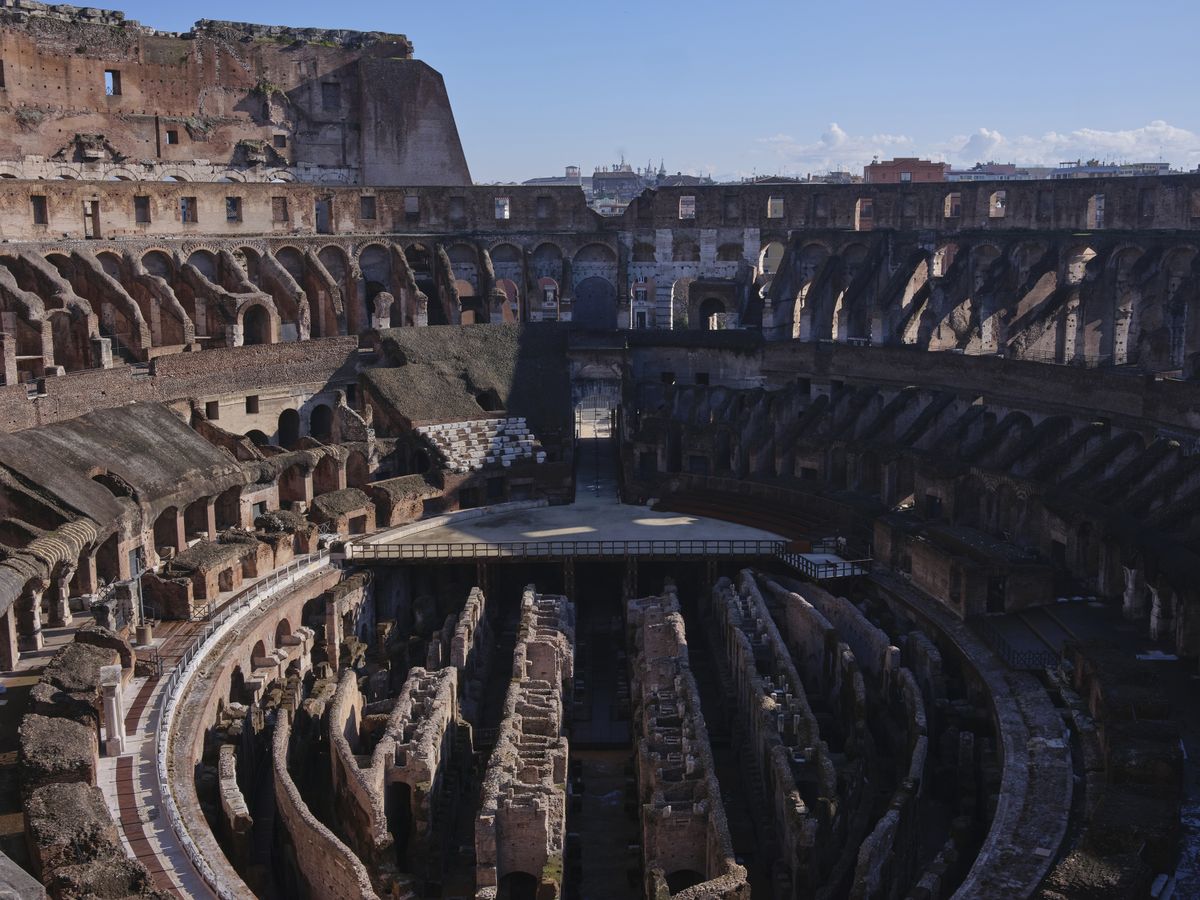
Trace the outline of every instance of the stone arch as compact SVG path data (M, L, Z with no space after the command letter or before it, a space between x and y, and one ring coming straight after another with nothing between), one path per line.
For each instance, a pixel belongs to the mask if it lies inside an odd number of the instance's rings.
M276 248L273 255L280 265L290 274L297 285L303 286L305 270L304 255L300 249L290 245Z
M552 242L543 242L536 247L530 257L530 268L535 278L551 278L556 280L561 279L563 270L563 252L560 246Z
M672 244L672 261L676 263L699 263L701 258L699 243L686 237L677 237Z
M313 407L309 416L309 436L324 443L330 443L333 438L333 432L334 414L331 406L323 402Z
M268 307L261 303L253 303L244 307L238 314L242 337L242 345L251 346L271 344L278 342L278 318Z
M248 281L256 286L260 284L261 254L255 248L248 246L240 246L233 251L232 255L242 269Z
M520 294L519 288L513 280L505 278L496 281L496 288L503 294L504 298L498 310L493 310L492 317L494 322L497 319L506 323L521 321L519 300Z
M169 283L175 280L175 261L171 254L161 249L149 249L141 255L141 262L143 266L149 273L163 278Z
M362 281L361 294L364 303L365 317L364 322L369 322L374 299L379 294L385 292L396 294L393 288L392 255L387 246L380 243L372 242L360 248L357 258L358 266ZM400 297L396 296L394 307L403 305Z
M343 474L340 460L332 453L325 453L318 462L313 471L313 495L317 496L339 490L343 485Z
M233 486L220 493L215 500L214 509L217 530L223 530L241 526L241 494L242 488L238 486Z
M180 515L177 506L170 506L161 512L155 520L152 529L155 550L168 547L176 551L182 550L184 545L183 535L180 534Z
M288 619L285 617L280 619L276 626L274 637L274 648L285 646L292 633L292 628Z
M777 274L785 253L785 245L779 241L771 241L763 244L758 257L758 267L761 274L767 276L773 276Z
M575 255L573 261L574 266L591 264L596 265L616 265L616 255L612 248L605 244L597 242L585 244Z
M369 463L366 451L354 450L349 453L346 462L346 477L347 487L360 488L368 484L370 480Z
M950 270L959 251L959 245L954 242L943 242L936 247L933 256L930 271L931 278L944 278Z
M217 256L208 249L196 249L187 258L187 263L195 268L209 281L215 284L219 284L219 269Z
M286 449L294 449L299 441L301 421L299 412L293 408L286 408L279 414L277 426L277 444Z

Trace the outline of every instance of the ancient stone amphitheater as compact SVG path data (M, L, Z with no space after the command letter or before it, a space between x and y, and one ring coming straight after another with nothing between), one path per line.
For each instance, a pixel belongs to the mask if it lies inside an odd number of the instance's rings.
M597 216L574 187L472 187L442 83L402 36L201 22L187 35L161 33L105 11L0 0L0 780L0 887L19 897L508 898L1114 898L1198 896L1195 678L1200 616L1200 176L948 185L722 185L647 191L620 217Z

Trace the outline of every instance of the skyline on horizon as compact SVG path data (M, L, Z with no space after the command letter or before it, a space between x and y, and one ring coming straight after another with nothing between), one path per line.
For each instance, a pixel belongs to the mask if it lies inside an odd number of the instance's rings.
M383 9L363 0L350 0L333 8L308 1L260 3L248 17L244 5L221 0L163 8L146 0L117 0L104 4L156 29L185 31L198 19L254 20L263 24L401 32L413 40L416 56L443 74L474 181L511 182L562 174L566 165L579 165L584 175L624 159L635 167L664 161L668 173L705 174L722 181L773 174L801 176L842 169L857 173L873 158L916 157L944 161L959 169L984 161L1053 166L1062 161L1094 158L1115 162L1165 161L1188 172L1200 166L1200 112L1176 71L1190 52L1187 35L1200 25L1200 9L1181 0L1165 0L1154 18L1130 15L1128 6L1111 0L1051 7L1022 0L1006 5L1004 15L938 0L913 17L857 30L848 14L810 4L784 7L758 0L742 5L739 20L747 22L743 64L731 65L728 18L713 1L655 4L652 11L626 3L584 10L534 0L515 10L472 2L453 20L431 8ZM868 0L857 5L861 18L895 11L895 5ZM795 34L784 48L757 48L763 35ZM981 54L963 55L956 49L987 40ZM1032 104L1028 98L1056 91L1060 96ZM965 72L964 59L988 71Z

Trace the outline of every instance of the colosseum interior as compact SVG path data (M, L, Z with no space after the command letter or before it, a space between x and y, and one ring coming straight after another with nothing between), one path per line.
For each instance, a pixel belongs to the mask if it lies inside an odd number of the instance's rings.
M103 10L0 0L0 804L0 894L25 898L751 898L894 900L1197 897L1197 670L1200 630L1200 175L949 185L720 185L647 190L619 217L593 213L576 187L473 186L443 83L405 36L200 22L188 34L163 33Z

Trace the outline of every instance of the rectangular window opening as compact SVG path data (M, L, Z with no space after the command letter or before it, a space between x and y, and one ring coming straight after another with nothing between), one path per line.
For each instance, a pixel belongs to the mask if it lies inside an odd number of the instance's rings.
M238 223L242 222L242 197L226 197L226 214L227 222L232 223Z
M219 420L220 412L220 405L219 401L208 401L205 405L205 416L210 421L214 421Z
M193 224L198 223L197 198L193 197L181 197L179 203L181 222Z
M322 104L322 108L327 111L337 110L340 106L341 98L340 84L336 83L322 83L321 88Z
M120 96L122 92L121 87L121 73L117 70L105 70L104 74L105 86L105 94L108 96Z
M289 219L287 198L282 196L272 197L272 221L275 223L287 223Z
M377 217L377 198L373 195L362 195L360 198L360 218L364 220L375 220Z
M696 198L693 194L679 197L678 212L679 219L694 219L696 216Z
M509 220L511 216L511 205L510 198L504 197L500 197L495 199L495 218L498 220Z
M179 144L179 134L177 129L168 129L166 132L166 143L169 145L175 145Z
M134 202L135 224L151 224L150 196L134 196Z
M48 206L47 197L43 195L33 195L31 197L33 220L34 225L48 225Z
M0 89L4 89L6 87L5 78L4 61L0 59Z
M770 197L767 206L767 217L771 219L781 219L784 215L784 197Z
M259 414L259 395L252 395L245 398L245 412L248 414Z
M284 149L287 145L287 136L283 134L273 134L273 146L278 149Z
M411 222L419 221L420 211L420 198L415 195L407 195L404 199L404 210L406 219ZM451 211L453 214L453 200L451 206Z

